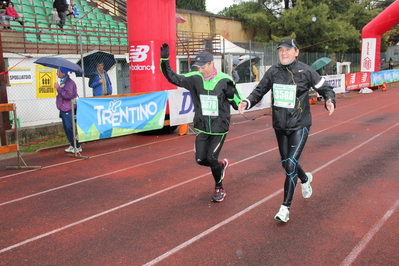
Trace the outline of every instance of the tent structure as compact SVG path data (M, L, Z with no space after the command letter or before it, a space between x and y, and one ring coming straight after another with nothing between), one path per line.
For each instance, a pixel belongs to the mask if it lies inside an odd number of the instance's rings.
M221 41L214 45L214 49L221 50L219 51L223 54L244 55L247 54L251 54L251 51L248 50L240 47L231 42L220 35L216 35L215 39L219 39Z

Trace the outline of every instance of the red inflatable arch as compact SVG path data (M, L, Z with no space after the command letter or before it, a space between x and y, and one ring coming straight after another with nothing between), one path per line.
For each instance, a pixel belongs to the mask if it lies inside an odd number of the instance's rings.
M177 88L165 79L160 69L160 48L163 42L169 43L170 49L171 66L174 70L177 62L175 61L176 55L175 49L176 35L176 12L175 1L167 0L131 0L126 1L127 11L129 54L130 82L130 93L162 91Z
M396 1L387 8L377 16L363 28L362 33L362 39L361 62L361 72L372 72L380 70L380 56L381 36L386 32L396 25L399 21L399 1Z

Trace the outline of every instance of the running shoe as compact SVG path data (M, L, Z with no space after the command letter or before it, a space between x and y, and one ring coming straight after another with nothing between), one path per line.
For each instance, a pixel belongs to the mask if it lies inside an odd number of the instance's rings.
M215 190L214 194L212 198L212 201L215 202L222 202L226 196L226 193L223 188L216 187Z
M224 179L226 170L229 165L229 163L228 158L227 160L226 158L222 160L223 167L221 180L222 180Z
M65 148L65 152L69 152L73 153L74 151L74 147L73 146L69 146L66 150Z
M305 174L308 176L308 181L305 183L301 184L302 190L302 194L304 198L309 198L312 194L312 190L311 183L313 179L313 178L312 174L308 172L308 173Z
M69 146L66 150L65 148L65 152L75 153L75 150L73 146ZM78 149L77 147L77 152L82 152L82 148L80 146Z
M289 208L286 206L285 205L281 205L281 206L278 213L275 215L274 219L278 221L286 223L289 219Z

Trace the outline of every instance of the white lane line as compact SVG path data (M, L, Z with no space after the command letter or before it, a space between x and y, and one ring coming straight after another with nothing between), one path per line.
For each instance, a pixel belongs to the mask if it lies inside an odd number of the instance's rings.
M123 168L115 171L109 172L82 180L67 184L43 191L12 200L0 203L0 206L2 206L23 200L33 197L41 195L54 191L72 186L93 180L99 178L128 170L139 167L156 162L168 159L188 153L192 153L194 151L192 150L188 150L183 152L178 153L168 156L156 159L139 164L134 165L129 167ZM235 139L262 132L268 129L264 129L259 131L249 133L244 135L239 136L241 137L231 138L230 141L231 141ZM131 149L133 148L129 148L127 149Z
M143 265L148 266L153 265L178 252L182 249L186 247L205 236L209 234L218 228L232 221L246 213L261 204L267 201L283 191L283 189L280 189L267 197L236 214L214 226L200 234L192 238L180 245L174 248L158 257L151 261ZM386 132L395 127L399 125L399 123L394 125L368 140L362 143L343 155L339 156L335 159L328 162L322 166L311 172L316 172L321 170L337 160L337 158L341 158L346 155L347 155ZM366 244L369 242L365 243Z
M81 224L88 221L110 213L118 210L133 204L149 198L157 195L180 186L188 183L198 179L210 174L207 173L186 181L169 187L158 191L153 193L129 202L118 206L108 210L91 216L86 218L67 225L48 232L26 240L13 245L7 247L0 250L0 254L10 250L24 245L34 241L56 233L77 225Z
M369 243L371 241L375 234L377 234L384 224L398 207L399 205L399 200L397 200L394 204L385 214L368 232L348 255L340 265L343 266L350 266L356 260L358 256L364 249Z
M99 217L112 212L157 195L180 186L181 186L210 174L211 173L207 173L186 181L145 196L135 200L86 218L51 231L26 240L10 246L0 250L0 254L13 249L48 236L59 232L74 226ZM175 248L167 252L148 263L145 265L153 265L151 264L147 264L154 261L158 262L172 255L185 247L207 235L213 231L217 228L230 222L241 216L256 207L272 198L283 191L283 189L280 189L258 202L250 206L220 223L214 226L193 238L187 241ZM238 164L250 159L268 153L278 148L276 147L266 151L239 161L231 165ZM398 123L379 133L377 136L381 135L399 124ZM316 169L318 171L331 164L331 161ZM352 152L358 148L362 147L364 144L362 143L355 148L350 151ZM338 156L341 158L343 156ZM369 141L364 142L368 143ZM375 135L373 139L376 137Z
M176 253L195 242L196 241L208 235L214 231L234 220L245 214L255 208L271 199L283 191L283 189L281 189L271 194L267 197L257 202L243 210L223 221L208 229L178 246L174 248L153 260L144 264L144 266L148 266L153 265L158 263L164 259Z

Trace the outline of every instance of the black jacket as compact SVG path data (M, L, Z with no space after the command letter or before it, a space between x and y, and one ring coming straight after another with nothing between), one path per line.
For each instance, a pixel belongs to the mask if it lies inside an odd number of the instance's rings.
M64 12L68 10L68 5L66 1L67 0L55 0L53 4L53 9L54 7L57 11L58 12Z
M253 91L247 98L248 104L247 109L249 109L258 103L269 90L272 90L272 104L273 126L275 129L282 130L297 130L307 126L311 126L312 122L309 100L309 89L314 88L326 101L332 99L335 106L335 94L332 87L328 83L328 82L309 66L299 61L295 60L292 64L286 66L281 64L275 65L268 69L256 88ZM296 96L294 108L288 108L278 107L274 105L273 88L273 84L296 85Z
M236 88L232 78L226 74L218 71L217 76L206 82L200 72L196 71L181 75L178 74L173 71L170 66L169 60L161 59L161 67L163 75L167 78L169 82L177 86L187 89L191 94L194 106L195 112L193 124L195 129L201 132L218 135L227 133L229 129L230 119L230 104L235 109L237 109L239 103L242 99L240 92ZM217 96L218 106L218 116L203 115L203 108L202 110L200 95L210 95Z

